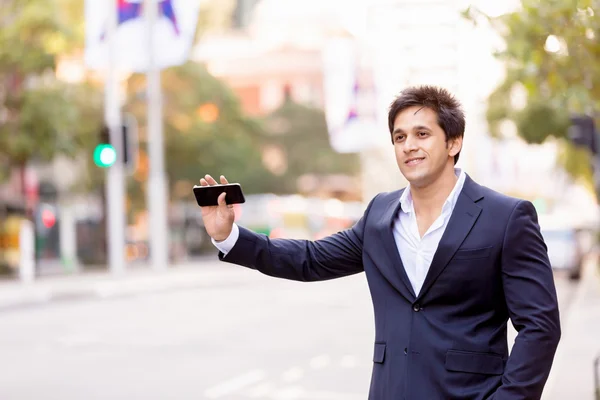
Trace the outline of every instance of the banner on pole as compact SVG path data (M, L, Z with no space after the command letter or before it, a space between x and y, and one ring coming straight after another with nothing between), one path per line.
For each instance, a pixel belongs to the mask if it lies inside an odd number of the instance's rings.
M144 0L86 0L85 12L86 26L86 37L85 60L87 67L94 69L104 69L108 67L108 44L106 39L110 12L117 12L116 51L117 68L134 72L145 72L149 69L148 28L144 10L146 4ZM154 0L158 9L158 17L155 25L152 30L153 36L153 55L155 66L161 69L182 64L187 61L194 41L200 3L200 0Z
M331 146L336 151L340 153L356 153L373 146L373 135L377 132L376 97L372 69L361 66L359 48L354 39L346 37L335 37L328 41L323 51L323 70L325 106L325 111Z

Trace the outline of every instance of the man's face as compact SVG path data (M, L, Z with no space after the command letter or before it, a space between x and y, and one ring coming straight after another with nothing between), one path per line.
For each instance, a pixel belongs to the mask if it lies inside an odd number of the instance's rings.
M411 185L417 187L425 187L438 179L446 168L453 169L455 155L461 150L462 138L446 142L445 131L438 125L436 112L428 108L420 106L412 106L397 114L394 123L392 138L394 143L396 159L401 172Z

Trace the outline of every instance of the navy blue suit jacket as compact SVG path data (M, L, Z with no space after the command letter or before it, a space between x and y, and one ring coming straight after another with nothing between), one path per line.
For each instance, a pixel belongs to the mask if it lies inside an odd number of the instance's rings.
M416 297L407 276L392 233L392 224L399 210L402 190L377 195L370 203L362 218L351 228L318 241L274 239L240 228L239 239L227 256L219 255L222 260L252 268L271 276L302 281L319 281L365 272L373 301L376 330L369 400L436 400L461 399L528 400L539 399L549 374L560 335L560 324L556 292L546 246L540 233L535 209L530 202L511 198L479 185L468 176L434 257L420 293ZM519 333L509 358L507 341L507 322L509 318Z

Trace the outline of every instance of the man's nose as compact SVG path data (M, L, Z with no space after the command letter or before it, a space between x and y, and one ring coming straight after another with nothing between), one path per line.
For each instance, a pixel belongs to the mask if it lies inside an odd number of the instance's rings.
M418 148L417 141L415 137L411 135L410 135L405 139L404 146L404 152L408 153L414 151Z

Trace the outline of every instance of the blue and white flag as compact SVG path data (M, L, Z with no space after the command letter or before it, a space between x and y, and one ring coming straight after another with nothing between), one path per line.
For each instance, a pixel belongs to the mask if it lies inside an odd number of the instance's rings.
M323 68L325 111L331 147L338 153L353 153L360 152L374 145L373 137L377 132L375 105L375 89L371 70L360 64L360 48L352 38L344 37L335 37L328 41L323 50Z
M108 51L107 32L110 12L116 12L118 16L116 36L116 52L115 56L117 69L135 72L146 72L149 67L149 50L148 29L144 9L147 3L143 0L86 0L85 14L86 20L86 38L85 61L88 67L94 69L104 69L108 67L109 56ZM156 23L152 30L153 34L153 55L155 66L162 69L168 67L182 64L187 61L194 41L199 10L200 0L154 0L158 10Z

